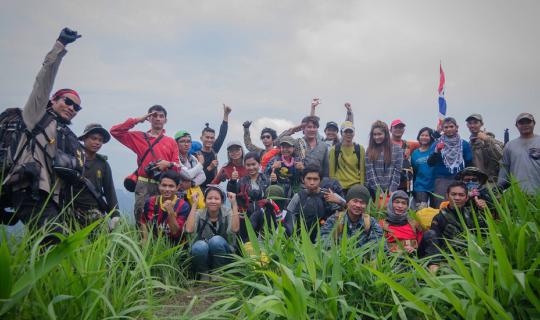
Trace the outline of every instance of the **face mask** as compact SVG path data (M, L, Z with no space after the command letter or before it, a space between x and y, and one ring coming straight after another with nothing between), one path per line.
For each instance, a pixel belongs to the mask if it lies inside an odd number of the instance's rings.
M467 182L466 185L467 189L469 192L474 190L478 190L480 188L480 184L477 182Z

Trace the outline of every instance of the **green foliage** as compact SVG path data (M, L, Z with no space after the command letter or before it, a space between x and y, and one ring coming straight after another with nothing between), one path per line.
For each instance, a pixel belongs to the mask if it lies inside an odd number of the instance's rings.
M540 196L527 196L514 186L494 203L494 212L481 212L487 225L485 229L466 232L461 238L448 242L449 249L440 256L444 262L436 274L426 268L428 261L404 254L389 254L382 243L357 247L357 236L348 238L346 231L338 242L310 242L309 230L301 223L290 238L282 227L272 231L265 225L262 237L256 234L246 219L250 245L242 247L242 255L212 275L220 281L213 282L207 294L217 301L199 315L200 295L187 296L176 306L184 286L192 284L186 279L188 258L184 248L171 246L163 237L152 238L141 246L138 231L123 223L112 234L102 222L60 236L62 240L59 245L46 248L39 245L48 232L44 230L25 234L23 239L10 238L0 230L0 318L32 319L37 318L66 319L142 318L207 319L463 319L521 319L540 318ZM383 213L376 209L375 217L381 217Z
M113 233L108 232L107 223L97 222L83 229L76 230L64 236L59 234L62 240L57 246L45 247L39 245L48 231L41 230L32 234L27 232L21 241L8 237L4 229L3 239L0 245L0 276L2 284L0 308L0 317L5 318L30 319L47 317L52 319L151 318L157 310L162 308L161 304L167 297L180 291L179 284L186 284L184 265L186 258L180 247L171 247L167 240L160 237L151 239L145 244L141 246L138 232L131 226L122 223Z
M222 281L220 293L228 298L213 305L206 314L210 319L219 314L220 318L279 319L355 319L359 318L394 319L422 318L427 319L519 319L540 318L540 234L538 230L540 196L529 197L514 186L495 202L496 219L489 211L483 212L487 225L487 229L467 231L461 239L449 242L449 251L442 254L444 262L436 274L426 268L427 261L412 256L386 253L382 245L371 245L358 248L355 238L344 237L336 244L310 243L308 231L299 223L300 232L287 239L281 227L275 232L266 229L266 237L258 238L248 225L250 240L257 249L236 259L232 264L220 270Z

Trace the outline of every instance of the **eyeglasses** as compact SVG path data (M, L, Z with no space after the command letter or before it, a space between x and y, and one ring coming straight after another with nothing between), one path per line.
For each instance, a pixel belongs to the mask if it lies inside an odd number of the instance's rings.
M193 142L190 140L178 140L178 143L185 144L189 144Z
M64 100L65 104L69 106L73 106L73 109L77 112L78 112L83 108L78 104L76 103L71 99L65 96L60 97Z
M261 140L266 139L271 139L272 138L271 135L262 135L261 138Z

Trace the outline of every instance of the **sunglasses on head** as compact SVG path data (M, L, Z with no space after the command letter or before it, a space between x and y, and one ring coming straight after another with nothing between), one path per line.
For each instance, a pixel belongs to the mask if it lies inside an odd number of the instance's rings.
M65 104L69 106L73 106L74 110L77 112L78 112L83 108L78 104L76 103L71 99L65 96L60 97L64 100Z
M263 139L270 139L271 137L271 135L262 135L261 137L261 141Z

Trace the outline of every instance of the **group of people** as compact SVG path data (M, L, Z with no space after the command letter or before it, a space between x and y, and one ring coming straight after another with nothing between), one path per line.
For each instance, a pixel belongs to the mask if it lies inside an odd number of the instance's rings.
M56 74L68 44L81 36L75 31L65 28L46 57L27 102L22 110L8 110L13 118L2 117L1 136L4 142L0 154L3 162L2 203L2 222L9 223L20 220L31 228L40 227L60 217L84 226L110 213L109 226L112 230L119 221L118 206L110 167L105 156L97 152L113 137L137 155L136 169L123 183L135 196L134 214L144 241L160 233L176 244L188 243L194 270L203 275L228 262L227 255L236 251L242 243L249 241L247 219L258 236L264 236L264 231L282 227L289 237L303 222L313 241L338 242L345 231L349 237L357 235L358 246L383 240L389 252L415 252L420 256L435 256L447 243L443 240L455 237L466 228L474 228L492 202L490 190L507 188L513 176L526 193L534 194L540 190L540 136L534 134L535 120L531 113L520 113L514 122L521 136L505 145L483 129L483 116L473 113L464 120L471 136L467 140L460 137L457 119L445 117L434 130L428 127L421 128L414 141L403 140L406 123L396 118L389 126L384 121L376 121L371 125L368 148L354 142L356 130L351 104L345 103L345 121L340 125L332 121L325 123L324 137L319 134L320 119L315 115L319 100L312 101L310 114L302 119L300 124L279 134L272 128L264 128L260 134L262 148L251 142L250 121L243 122L244 142L233 140L226 144L227 164L219 166L218 155L226 138L231 107L223 105L223 120L217 134L207 123L201 131L200 142L193 141L191 133L181 129L172 137L165 134L167 111L162 105L151 106L145 115L129 119L107 130L100 124L89 124L80 136L75 135L68 126L82 109L80 95L73 89L61 89L50 96ZM426 226L409 216L411 210L438 209ZM372 207L385 210L385 218L377 222L369 213ZM148 131L136 131L133 127L146 121L151 125ZM295 139L294 134L301 131L303 136ZM58 240L50 237L48 244Z

